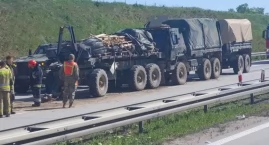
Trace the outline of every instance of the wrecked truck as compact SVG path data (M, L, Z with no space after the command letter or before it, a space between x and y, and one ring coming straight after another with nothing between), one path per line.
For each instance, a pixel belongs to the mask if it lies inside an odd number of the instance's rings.
M46 51L47 49L51 49L54 51L58 50L57 49L57 43L54 44L42 44L37 47L37 48L32 55L32 50L29 50L28 56L23 56L15 60L14 63L16 64L15 75L15 86L14 84L15 92L18 93L25 93L29 90L30 86L30 80L29 73L30 71L28 67L28 61L32 59L36 61L39 65L40 64L43 70L44 76L43 78L44 82L46 77L46 73L47 65L45 64L48 59L46 55ZM42 87L46 87L44 83Z

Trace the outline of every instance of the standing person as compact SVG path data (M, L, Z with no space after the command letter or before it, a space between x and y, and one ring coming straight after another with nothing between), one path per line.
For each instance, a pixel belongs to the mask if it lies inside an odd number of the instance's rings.
M2 118L5 113L6 118L10 116L10 86L13 84L12 79L13 79L12 76L10 69L6 68L6 63L4 61L0 61L0 118Z
M12 57L14 56L10 56L10 55L6 57L6 64L7 66L10 70L12 75L12 79L13 85L10 86L10 100L11 110L11 114L15 114L17 112L14 112L13 107L14 102L15 98L14 83L15 85L15 75L14 68L15 70L15 65L13 65L14 58Z
M41 88L42 84L43 72L40 65L34 60L30 60L28 63L28 67L30 68L30 82L33 95L34 100L34 104L32 104L32 107L39 107L41 104Z
M63 108L65 108L65 106L69 98L69 108L71 107L75 98L75 92L77 88L79 77L79 70L78 66L76 62L74 62L75 58L76 57L72 54L69 55L69 60L64 62L63 66L60 70L59 76L62 81L63 79L64 84L63 99Z

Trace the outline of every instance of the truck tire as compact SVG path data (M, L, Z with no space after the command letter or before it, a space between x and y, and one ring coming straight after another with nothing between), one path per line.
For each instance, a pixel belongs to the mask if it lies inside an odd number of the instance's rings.
M91 73L90 78L90 90L91 94L95 97L101 97L105 95L106 95L108 88L108 78L106 72L102 69L96 69Z
M184 85L187 81L187 73L188 75L187 69L184 63L180 62L176 63L176 65L174 71L173 69L172 76L172 83L175 85Z
M212 58L211 61L212 70L211 77L212 79L216 79L219 78L219 77L221 73L221 69L222 71L220 61L218 58Z
M144 89L145 89L147 82L147 76L146 71L144 67L139 65L134 65L130 70L130 79L129 86L135 91L140 91Z
M250 71L251 64L251 60L249 55L248 54L244 54L243 56L244 60L244 71L242 72L247 73Z
M203 59L203 61L201 67L199 67L198 71L198 75L201 80L206 80L210 79L212 72L212 67L210 62L209 59Z
M151 89L153 89L159 87L161 80L161 73L160 69L158 65L151 63L153 64L150 64L146 65L147 79L147 87Z
M235 74L239 74L238 73L240 70L243 74L244 68L244 60L242 55L238 55L237 57L236 55L236 59L234 63L233 70Z

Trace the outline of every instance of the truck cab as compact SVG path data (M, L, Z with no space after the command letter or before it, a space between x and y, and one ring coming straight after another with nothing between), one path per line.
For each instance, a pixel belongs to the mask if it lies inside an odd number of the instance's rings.
M156 45L156 48L158 48L160 53L161 51L165 56L166 59L170 60L174 60L178 57L183 56L186 51L186 47L182 34L180 34L178 28L162 27L158 27L154 28L146 28L145 30L151 33L152 36Z
M47 49L51 48L56 50L57 49L57 45L55 44L41 44L43 45L39 45L32 55L32 53L30 49L29 52L28 56L24 56L17 59L14 62L16 65L17 66L15 70L15 92L20 93L26 93L29 89L30 82L28 65L28 61L32 59L34 59L37 63L41 65L42 69L43 69L44 77L44 79L46 75L46 71L45 71L47 68L45 64L46 60L48 59L46 55L46 53Z

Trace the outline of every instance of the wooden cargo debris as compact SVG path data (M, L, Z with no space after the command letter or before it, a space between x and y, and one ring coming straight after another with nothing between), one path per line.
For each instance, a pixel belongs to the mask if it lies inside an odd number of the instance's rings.
M132 45L132 41L127 41L125 36L110 35L104 34L97 34L99 35L95 35L94 37L102 41L105 46L108 47L117 46L115 45L122 47L130 47Z

